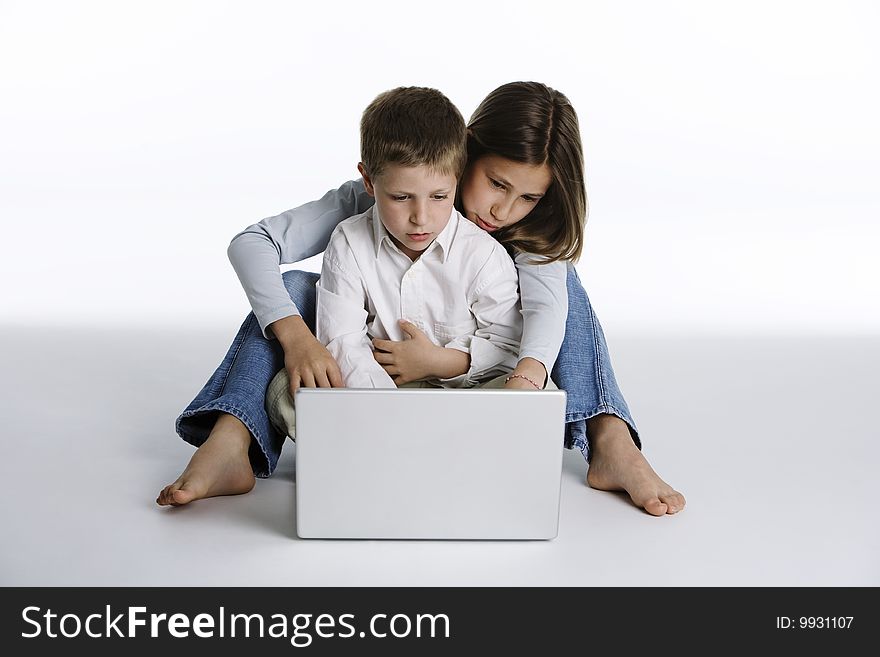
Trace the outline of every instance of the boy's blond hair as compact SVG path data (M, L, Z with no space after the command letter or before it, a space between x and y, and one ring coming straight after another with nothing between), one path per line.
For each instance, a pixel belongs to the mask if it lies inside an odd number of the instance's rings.
M363 112L360 126L361 146L361 158L368 175L375 178L381 175L388 165L427 166L443 174L453 174L457 180L462 175L467 159L465 122L460 112L445 95L434 89L422 87L398 87L378 95Z

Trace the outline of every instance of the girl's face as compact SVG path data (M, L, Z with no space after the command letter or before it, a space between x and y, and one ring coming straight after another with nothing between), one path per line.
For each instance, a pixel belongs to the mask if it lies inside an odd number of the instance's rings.
M547 164L531 165L513 161L494 154L486 154L467 166L461 181L461 201L463 213L467 219L486 231L491 232L514 224L526 217L548 190L552 181L551 170Z

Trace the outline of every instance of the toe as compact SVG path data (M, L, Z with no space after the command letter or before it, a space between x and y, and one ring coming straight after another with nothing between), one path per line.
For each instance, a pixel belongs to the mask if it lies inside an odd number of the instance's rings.
M195 495L192 491L180 488L175 490L170 493L170 503L174 505L182 505L190 502L194 499Z
M667 514L668 508L667 504L663 503L660 499L655 497L647 501L643 506L648 513L654 516L662 516Z
M667 513L672 514L676 513L682 510L686 504L684 496L677 492L673 492L672 494L660 496L661 501L667 504L668 508Z

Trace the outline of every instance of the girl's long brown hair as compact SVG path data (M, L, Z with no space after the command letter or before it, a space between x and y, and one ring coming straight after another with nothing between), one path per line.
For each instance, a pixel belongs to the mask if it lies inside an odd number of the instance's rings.
M584 176L583 150L577 116L570 102L564 94L538 82L513 82L501 86L490 93L475 111L468 125L467 153L469 164L488 153L531 165L548 164L552 174L552 182L545 195L524 219L492 234L505 246L516 251L542 256L545 262L561 260L577 261L583 251L583 239L588 207Z

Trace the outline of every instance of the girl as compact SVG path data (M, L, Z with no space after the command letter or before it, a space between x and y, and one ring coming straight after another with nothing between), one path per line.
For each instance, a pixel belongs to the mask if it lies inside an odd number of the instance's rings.
M573 266L582 251L587 206L579 125L574 110L565 95L537 82L515 82L498 87L479 105L468 126L468 164L459 186L456 207L463 215L504 244L514 258L519 273L523 320L523 335L519 361L507 388L543 388L549 375L568 396L565 447L579 447L589 464L587 483L595 489L626 491L636 505L656 517L682 510L686 500L656 474L641 453L639 437L612 370L604 336ZM337 223L366 210L373 201L358 180L327 193L323 198L254 225L233 238L228 254L254 310L246 318L221 365L175 424L180 436L198 448L181 476L161 491L156 503L179 506L204 497L250 492L257 476L269 476L276 466L285 437L272 428L265 412L264 395L269 382L282 366L289 371L292 394L299 387L341 387L343 383L336 362L313 335L316 274L294 271L279 274L279 264L293 263L323 252ZM418 339L401 342L378 341L375 356L399 385L408 382L407 372L419 358ZM408 324L405 331L417 338L418 329Z

